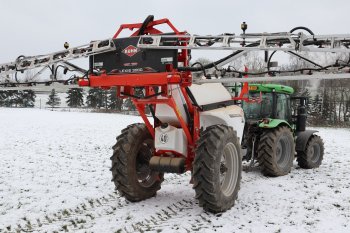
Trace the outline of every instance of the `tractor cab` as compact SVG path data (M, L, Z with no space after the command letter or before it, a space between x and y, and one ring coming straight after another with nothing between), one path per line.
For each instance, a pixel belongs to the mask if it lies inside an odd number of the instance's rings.
M291 87L275 84L250 84L249 87L248 101L244 101L242 104L247 121L252 122L259 121L265 119L279 119L284 120L291 124L292 122L291 100L290 96L295 90Z

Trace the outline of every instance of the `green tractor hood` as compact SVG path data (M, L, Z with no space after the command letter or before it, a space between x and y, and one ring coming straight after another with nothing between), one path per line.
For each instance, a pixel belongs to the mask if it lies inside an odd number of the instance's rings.
M249 91L252 92L265 92L269 93L274 92L288 94L292 94L294 93L294 89L292 87L276 84L249 84Z

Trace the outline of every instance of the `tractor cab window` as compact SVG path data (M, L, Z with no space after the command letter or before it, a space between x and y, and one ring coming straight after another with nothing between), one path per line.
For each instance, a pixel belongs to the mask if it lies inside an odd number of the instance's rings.
M290 99L289 95L283 94L277 94L277 99L276 114L276 118L279 119L283 119L288 121L289 120L291 116L291 112Z
M258 120L264 118L271 117L273 102L273 97L272 93L262 93L262 100L259 104L259 102L244 102L242 103L244 112L247 119L256 119ZM259 100L260 98L260 93L258 92L253 92L249 93L249 99L254 100Z

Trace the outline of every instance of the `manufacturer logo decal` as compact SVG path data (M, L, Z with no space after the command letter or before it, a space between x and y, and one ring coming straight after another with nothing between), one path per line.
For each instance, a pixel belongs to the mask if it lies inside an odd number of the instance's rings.
M167 143L169 139L169 136L165 133L164 133L160 135L160 142L163 144Z
M136 54L140 51L140 49L132 45L130 45L126 47L122 52L126 55L130 57L134 56Z

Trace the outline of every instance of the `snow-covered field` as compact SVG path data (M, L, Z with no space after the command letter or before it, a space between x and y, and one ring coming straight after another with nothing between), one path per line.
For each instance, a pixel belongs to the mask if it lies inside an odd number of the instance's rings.
M244 172L238 199L235 206L225 213L216 215L204 212L197 204L194 198L194 191L189 183L190 175L167 175L161 189L156 197L137 203L129 203L114 192L114 185L111 181L110 164L111 147L122 128L131 123L142 121L137 117L113 114L70 112L57 112L35 109L0 109L0 232L18 232L22 231L37 232L141 232L149 230L155 232L297 232L350 232L350 129L318 129L325 142L325 159L320 169L308 170L299 169L295 162L293 171L285 177L269 178L262 176L258 170Z

